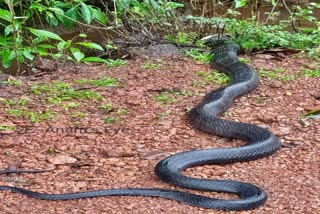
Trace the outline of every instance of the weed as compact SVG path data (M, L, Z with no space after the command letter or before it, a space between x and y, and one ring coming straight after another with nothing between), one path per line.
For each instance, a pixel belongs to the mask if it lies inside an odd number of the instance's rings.
M320 77L320 69L313 69L315 70L309 69L304 69L300 72L301 76L306 77Z
M48 154L52 154L56 153L56 149L54 148L48 148L47 151Z
M36 112L30 111L23 109L10 109L6 111L8 112L7 113L13 116L23 117L27 117L30 121L34 123L38 123L44 120L49 120L54 119L56 114L54 112L50 111L40 111Z
M303 115L304 118L316 119L320 119L320 109L314 109L316 110L312 110L308 112Z
M70 116L70 117L79 119L83 119L83 118L87 117L88 114L84 112L74 112L76 113L72 113Z
M110 111L114 110L114 106L110 103L108 103L101 105L100 108L105 110Z
M1 99L0 101L4 102L7 106L17 106L17 105L21 106L25 106L32 100L28 98L21 98L23 99L18 99L20 100L16 101L12 99Z
M82 84L88 84L96 86L107 87L115 87L119 85L119 80L115 78L111 77L106 77L106 78L90 80L92 79L86 79L78 80L75 82Z
M21 80L9 79L10 80L2 81L0 82L1 84L15 86L19 87L20 86L23 84Z
M119 109L117 112L117 114L121 115L125 115L129 114L129 110L127 109Z
M185 53L186 56L190 56L191 57L195 60L200 62L207 63L211 62L213 58L213 55L209 53L205 53L202 51L198 49L189 49L191 50L187 50Z
M213 82L222 85L224 85L230 82L230 77L227 75L218 71L214 70L210 72L202 71L200 71L196 73L198 77L202 78L206 83L211 83Z
M14 126L0 125L0 131L12 131L16 130L16 127Z
M97 92L96 92L89 90L76 90L72 88L70 84L61 82L56 82L52 84L32 85L31 89L35 94L40 95L44 93L46 93L48 101L51 103L55 104L59 104L63 102L64 101L75 99L81 99L98 100L102 100L103 96Z
M121 120L120 119L120 118L116 116L114 117L106 117L104 118L104 122L110 124L111 123L115 123Z
M25 117L26 115L30 120L31 122L38 123L44 120L50 120L55 118L56 114L54 112L48 111L32 112L30 112L26 111L25 113Z
M181 90L173 90L169 91L163 92L159 94L154 96L153 99L156 101L161 103L162 104L167 104L175 102L180 100L180 99L176 97L181 96L192 96L192 92L191 91Z
M63 103L62 105L65 110L68 111L69 109L73 109L79 107L80 105L80 103L74 102L66 102L68 103Z
M125 60L119 59L112 60L114 59L107 59L103 62L109 67L116 67L126 65L129 63Z
M192 44L196 41L197 37L198 36L196 32L191 32L187 33L183 32L179 32L175 35L166 35L165 38L166 41L179 44L185 45Z
M264 70L260 70L259 72L261 77L265 77L271 79L283 81L288 81L296 79L294 75L290 75L282 74L286 71L285 70L284 68L276 68L273 70L268 70L270 71Z
M169 92L165 92L161 93L157 95L156 95L152 98L156 101L161 103L162 104L167 104L172 103L176 101Z
M252 62L251 59L245 58L239 58L239 61L245 63L251 63Z
M151 61L149 61L143 65L142 68L149 69L160 69L162 67L162 63L154 63Z
M169 110L158 114L156 114L156 118L161 120L162 119L167 116L170 115L171 111Z
M8 108L7 113L13 116L22 116L23 115L23 111L19 109L9 109Z

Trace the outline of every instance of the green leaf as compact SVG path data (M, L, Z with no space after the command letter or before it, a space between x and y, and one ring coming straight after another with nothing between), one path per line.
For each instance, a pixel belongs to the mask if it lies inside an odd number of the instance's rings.
M57 46L58 50L63 50L70 47L71 46L71 42L69 41L62 41L58 43Z
M22 53L24 57L30 60L33 60L34 58L34 57L31 53L31 49L29 48L25 48Z
M55 59L61 59L64 55L61 53L55 53L57 54L53 54L52 57Z
M51 7L47 9L52 10L50 11L54 12L56 18L64 24L65 17L64 16L64 12L61 8L55 7Z
M56 34L49 31L43 30L34 29L32 28L28 28L29 31L33 34L39 37L43 37L52 39L60 41L64 41L60 36Z
M80 36L78 37L85 38L88 36L86 34L82 33L78 35Z
M57 48L55 46L48 44L41 44L36 46L39 47L46 49L52 49Z
M320 119L320 109L314 109L316 110L312 110L308 112L304 115L305 118Z
M54 13L52 13L48 11L46 11L47 17L46 15L46 19L50 26L52 26L56 27L58 25L58 21L53 14Z
M85 57L84 53L83 53L77 48L71 47L70 49L75 59L79 62Z
M235 8L239 8L247 5L247 0L235 0Z
M102 63L106 63L106 60L98 57L87 57L85 58L81 61L88 62L93 62Z
M14 50L10 51L7 51L3 52L2 57L2 66L5 68L9 68L11 66L12 60L16 58Z
M12 24L11 24L7 26L6 25L5 32L5 36L7 36L12 32L14 31L13 28Z
M158 8L159 10L160 5L154 0L149 0L148 2L151 4L152 8L157 10Z
M93 13L95 19L99 21L99 22L103 24L107 24L108 20L107 22L106 14L102 12L101 11L96 9L92 9Z
M104 51L103 47L98 44L90 42L79 42L75 44L78 44L91 49L95 49L99 50Z
M73 20L77 20L78 16L77 7L73 7L71 8L65 12L65 15L63 23L68 27L73 27L75 23Z
M175 2L167 2L165 5L165 7L169 9L173 9L174 10L175 9L184 7L184 4Z
M13 15L9 12L11 11L5 10L0 8L0 18L6 20L6 21L11 22L12 16Z
M93 18L93 13L92 9L83 2L81 2L81 10L82 16L84 20L87 24L90 24L92 22Z

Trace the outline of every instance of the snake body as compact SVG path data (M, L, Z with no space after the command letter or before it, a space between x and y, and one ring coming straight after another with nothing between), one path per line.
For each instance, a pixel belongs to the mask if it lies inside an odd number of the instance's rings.
M207 164L227 164L236 162L249 161L268 156L274 153L280 148L280 144L276 136L264 128L249 124L225 120L218 117L221 113L226 111L232 104L234 99L247 93L255 89L259 85L259 80L258 76L252 67L238 60L237 53L239 49L238 45L221 40L209 39L207 43L213 48L213 53L215 57L213 63L216 69L226 73L231 76L232 80L227 86L218 89L207 94L201 103L189 111L188 117L192 125L196 128L205 132L223 137L241 139L248 142L245 146L229 148L194 150L176 154L169 157L161 161L156 165L155 172L158 177L164 181L180 187L196 190L222 192L237 194L240 199L218 199L186 192L166 189L150 188L130 188L108 189L73 193L59 194L52 194L40 193L16 187L6 186L0 186L0 190L7 190L19 193L35 198L49 200L65 200L109 196L117 196L121 195L161 197L200 207L224 210L243 210L252 209L262 205L267 199L267 194L262 188L248 183L238 181L226 180L217 180L194 178L186 176L182 174L183 170L190 167Z

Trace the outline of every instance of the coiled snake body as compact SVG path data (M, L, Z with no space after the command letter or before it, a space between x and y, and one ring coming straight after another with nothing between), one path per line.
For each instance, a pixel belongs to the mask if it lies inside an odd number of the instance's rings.
M166 182L180 187L197 190L233 193L238 195L240 199L231 199L233 200L211 198L186 192L165 189L149 188L126 188L99 190L83 192L60 194L48 194L35 192L16 187L6 186L0 186L0 190L8 190L26 195L35 198L49 200L63 200L109 196L129 195L134 196L149 196L166 198L201 207L225 210L243 210L256 208L266 202L267 196L264 190L252 184L236 181L203 179L188 177L182 174L183 170L190 167L207 164L225 164L237 162L248 161L268 156L274 153L280 148L280 144L276 136L264 128L249 124L225 120L217 117L222 113L226 111L232 104L234 99L251 91L257 87L259 83L259 79L254 69L238 60L237 53L239 48L236 44L229 43L224 40L219 40L209 39L207 43L213 47L213 54L216 56L213 62L217 70L224 72L231 76L232 80L228 86L220 88L207 94L203 101L191 110L188 116L192 125L198 129L208 133L228 138L234 138L241 139L248 142L245 146L233 148L227 148L196 150L189 151L173 155L159 162L155 168L155 172L159 178Z

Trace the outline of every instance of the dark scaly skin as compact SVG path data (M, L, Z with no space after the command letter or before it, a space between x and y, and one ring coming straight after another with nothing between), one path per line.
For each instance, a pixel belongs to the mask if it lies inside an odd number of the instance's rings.
M207 164L226 164L230 163L255 160L275 153L280 148L280 144L276 136L267 130L254 125L231 121L218 118L219 115L227 110L232 104L234 99L247 93L255 89L259 83L259 79L254 69L246 64L239 61L237 56L238 46L234 44L229 44L222 40L209 39L207 44L213 47L213 53L215 56L214 64L217 69L230 75L232 79L231 83L227 86L211 92L207 94L203 101L191 110L188 116L191 123L194 127L205 132L223 137L242 139L249 143L245 146L234 148L212 149L188 151L171 156L159 162L155 168L155 172L159 178L166 182L180 187L197 190L233 193L238 195L240 199L232 200L217 199L185 192L164 189L150 188L125 188L100 190L74 193L60 194L48 194L35 192L16 187L4 186L0 186L0 190L7 190L23 194L35 198L47 200L66 200L107 196L117 196L121 195L161 197L200 207L224 210L244 210L253 209L264 204L267 199L267 194L261 188L251 184L237 181L225 180L216 180L192 178L182 175L182 171L190 167Z

